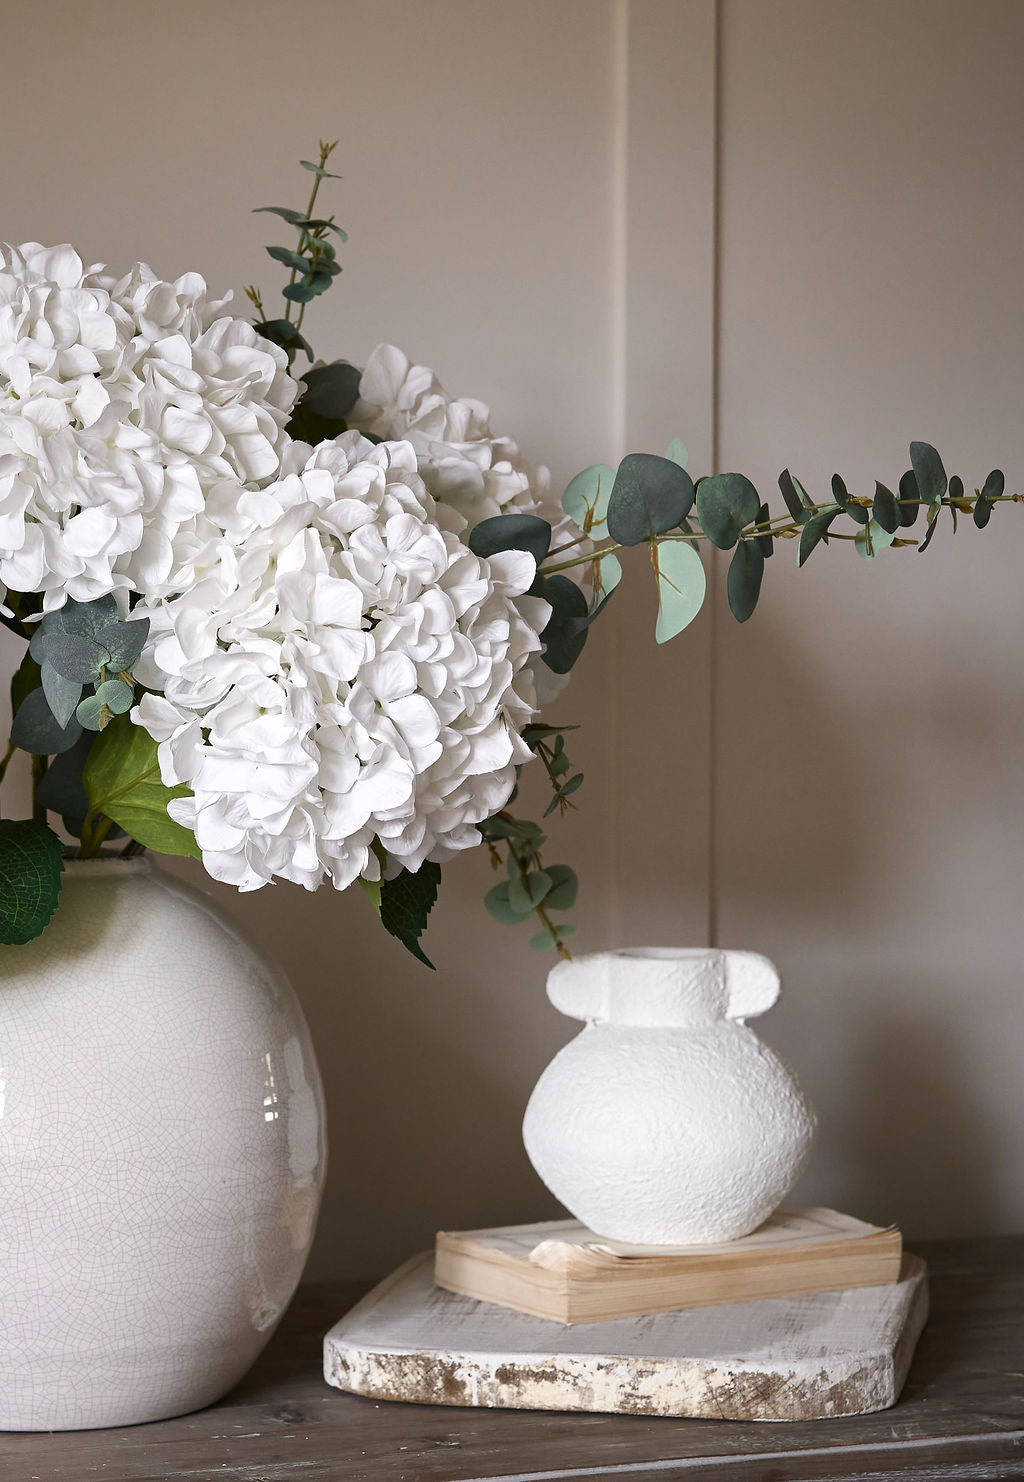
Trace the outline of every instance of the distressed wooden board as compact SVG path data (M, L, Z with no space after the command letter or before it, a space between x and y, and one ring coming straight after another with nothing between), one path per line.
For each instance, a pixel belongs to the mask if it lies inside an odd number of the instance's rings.
M336 1387L374 1398L431 1404L766 1421L794 1421L863 1414L892 1406L898 1396L927 1313L926 1269L919 1257L905 1256L899 1282L892 1285L717 1306L571 1327L442 1290L432 1280L432 1252L404 1264L331 1329L324 1341L324 1377Z

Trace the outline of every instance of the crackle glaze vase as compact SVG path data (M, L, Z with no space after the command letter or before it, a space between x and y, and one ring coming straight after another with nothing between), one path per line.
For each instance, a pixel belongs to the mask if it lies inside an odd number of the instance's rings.
M548 976L548 997L561 1012L586 1022L586 1027L560 1052L539 1079L527 1109L523 1132L527 1152L540 1177L578 1220L600 1235L644 1246L726 1242L751 1232L769 1216L798 1177L811 1147L815 1117L793 1074L744 1022L771 1007L780 992L779 976L770 961L754 953L697 949L641 949L598 954L558 964Z
M254 952L203 895L160 873L144 858L68 863L58 910L44 935L26 946L0 946L0 1430L37 1430L119 1426L184 1413L216 1401L242 1376L270 1336L298 1282L314 1230L325 1166L322 1094L307 1027L287 981Z

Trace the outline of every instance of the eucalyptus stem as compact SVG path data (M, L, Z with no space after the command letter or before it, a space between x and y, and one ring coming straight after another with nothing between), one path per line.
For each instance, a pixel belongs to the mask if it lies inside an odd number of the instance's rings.
M314 176L314 181L305 213L307 219L312 218L321 182L324 177L318 173ZM328 144L321 140L319 146L320 151L319 166L321 171L336 145L337 141ZM301 329L306 306L304 302L300 307L295 327L297 331ZM289 280L289 287L294 284L298 275L298 269L293 266ZM285 319L291 323L292 300L288 298ZM303 245L308 235L304 228L300 236L299 250L300 254L304 249Z

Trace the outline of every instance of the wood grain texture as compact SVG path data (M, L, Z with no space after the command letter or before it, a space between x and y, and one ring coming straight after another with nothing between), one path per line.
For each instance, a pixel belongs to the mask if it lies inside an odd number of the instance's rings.
M242 1482L564 1482L802 1482L806 1479L859 1482L898 1476L902 1482L999 1482L1024 1479L1024 1237L914 1245L929 1263L932 1310L900 1401L892 1410L862 1417L772 1426L638 1417L497 1411L392 1405L329 1390L319 1374L322 1335L362 1289L352 1284L303 1290L262 1360L228 1400L200 1414L130 1429L47 1435L0 1434L1 1482L81 1482L94 1476L106 1482Z
M373 1291L325 1337L325 1377L340 1389L380 1399L535 1410L598 1412L772 1422L858 1415L891 1407L900 1392L928 1308L924 1264L915 1256L905 1256L899 1280L890 1284L618 1318L570 1327L436 1287L430 1251L407 1263Z

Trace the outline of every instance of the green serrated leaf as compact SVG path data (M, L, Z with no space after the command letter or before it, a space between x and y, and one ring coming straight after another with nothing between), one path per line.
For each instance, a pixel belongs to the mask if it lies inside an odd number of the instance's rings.
M562 507L583 533L598 539L604 537L608 505L616 475L608 465L595 464L581 471L567 485L561 500Z
M201 858L201 852L192 833L168 815L167 806L170 800L190 796L190 791L184 784L169 788L161 781L156 742L142 727L135 726L125 714L115 717L99 734L83 770L83 780L91 815L110 818L139 843L160 853Z
M551 527L548 522L537 516L529 514L511 514L490 517L477 524L469 534L469 547L478 557L485 558L504 551L521 550L533 556L538 566L545 558L550 547Z
M652 558L658 590L658 612L656 628L656 641L660 644L668 641L684 629L700 612L706 593L706 576L703 563L695 548L681 540L667 540L652 546Z
M628 454L619 464L608 505L606 521L609 536L620 545L631 546L678 527L693 505L695 494L693 482L686 471L673 461L650 454Z
M741 474L726 473L702 479L697 486L696 497L697 512L703 529L709 540L720 549L731 549L736 543L745 527L756 520L761 506L760 496L751 481Z
M737 622L746 622L755 610L760 592L764 568L764 558L756 539L743 539L738 543L729 567L727 578L727 593L730 609Z
M58 902L64 865L62 843L42 820L13 821L0 819L0 943L23 945L40 935L50 920Z
M426 860L415 873L403 868L395 878L381 882L380 920L387 931L398 939L412 955L433 970L434 966L419 944L419 939L426 927L429 914L436 901L441 874L440 865Z

